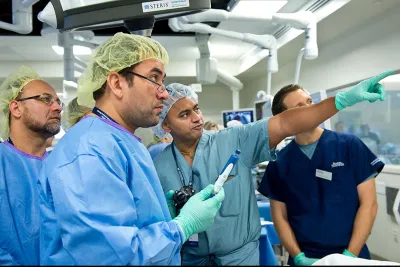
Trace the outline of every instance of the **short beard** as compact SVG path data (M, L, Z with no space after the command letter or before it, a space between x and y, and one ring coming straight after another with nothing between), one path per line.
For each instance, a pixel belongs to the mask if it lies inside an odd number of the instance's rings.
M56 122L51 123L41 124L36 120L33 118L29 112L25 112L24 116L23 117L23 121L25 126L32 131L42 136L46 139L55 135L60 132L60 123L54 123Z
M159 121L159 117L152 117L155 115L151 114L143 114L142 112L141 116L130 116L130 118L129 118L132 123L138 127L145 128L147 128L152 127L157 125Z

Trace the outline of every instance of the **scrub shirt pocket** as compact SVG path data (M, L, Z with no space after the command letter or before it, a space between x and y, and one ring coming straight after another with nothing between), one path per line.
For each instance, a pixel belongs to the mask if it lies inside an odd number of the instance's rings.
M344 184L344 180L349 177L345 172L347 172L343 169L341 170L340 168L336 168L332 170L332 181L324 180L320 182L323 184L324 192L327 202L334 205L343 204L346 200L347 187L349 187L349 184Z
M240 178L237 172L237 168L233 169L230 175L232 178L225 182L223 187L224 189L225 194L225 198L222 204L220 211L221 216L224 217L229 217L238 216L240 212L242 199L241 198L241 189Z

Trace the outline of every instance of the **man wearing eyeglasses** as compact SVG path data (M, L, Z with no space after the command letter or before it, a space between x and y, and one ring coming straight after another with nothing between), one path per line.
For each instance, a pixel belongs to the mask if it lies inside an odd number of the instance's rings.
M36 72L22 65L19 70L9 75L0 88L0 126L1 136L5 141L0 144L0 255L0 265L39 265L39 238L40 220L39 203L37 189L37 180L43 161L46 157L46 140L52 137L60 131L60 115L62 108L62 104L53 88L41 79Z
M180 250L184 242L193 234L204 231L211 225L224 197L224 190L209 199L213 189L212 185L195 195L183 208L179 216L172 220L169 211L168 206L150 155L146 148L134 134L137 127L149 127L157 124L163 106L162 102L169 96L163 84L168 56L166 50L157 42L149 38L130 34L118 33L106 41L95 50L87 68L78 80L78 105L89 106L95 102L95 106L90 114L71 127L53 150L44 164L39 179L40 208L42 221L40 235L41 265L180 265Z

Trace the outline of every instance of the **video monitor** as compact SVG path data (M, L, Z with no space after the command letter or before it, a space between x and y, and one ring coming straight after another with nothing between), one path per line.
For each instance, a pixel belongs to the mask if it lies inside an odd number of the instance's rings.
M255 110L253 109L238 109L236 110L228 110L222 111L223 123L224 127L226 128L229 121L235 120L239 121L244 125L255 121Z

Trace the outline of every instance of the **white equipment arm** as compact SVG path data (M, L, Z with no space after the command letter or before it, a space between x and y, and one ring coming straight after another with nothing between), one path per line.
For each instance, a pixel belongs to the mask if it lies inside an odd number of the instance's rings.
M268 70L271 72L277 72L278 70L277 51L276 40L274 36L270 35L258 35L247 33L242 33L217 29L205 24L201 23L187 24L182 20L178 18L169 19L169 25L172 30L176 32L193 32L205 34L214 34L226 37L240 40L244 42L253 44L258 46L264 49L268 49L269 51Z
M259 16L236 14L223 10L212 9L199 13L180 17L179 19L187 23L212 22L218 22L230 20L244 21L248 21L269 22L273 24L277 24L286 25L296 29L303 30L305 31L305 46L304 57L307 59L314 59L318 56L317 35L316 19L313 13L309 11L301 11L294 13L276 13L271 15Z

